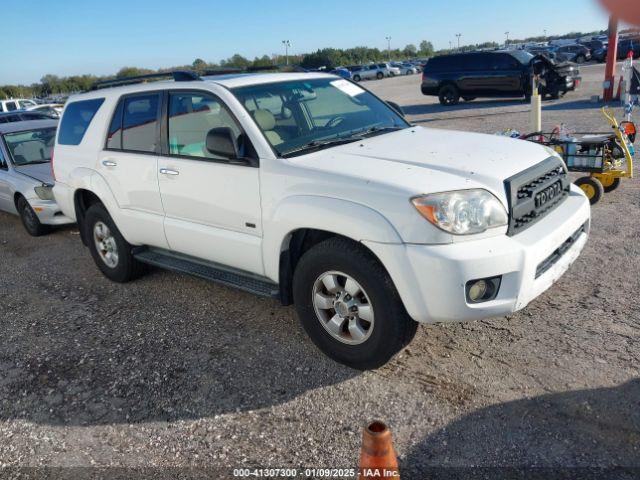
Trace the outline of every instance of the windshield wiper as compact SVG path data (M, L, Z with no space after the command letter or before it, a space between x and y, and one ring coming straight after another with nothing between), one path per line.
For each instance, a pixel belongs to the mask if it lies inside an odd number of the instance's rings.
M354 135L361 139L363 138L367 138L374 135L395 131L401 130L408 127L392 126L388 126L386 127L372 127L368 129L355 133Z
M335 146L342 145L355 142L362 139L364 137L354 136L347 137L340 137L328 140L318 140L310 142L295 149L282 154L284 158L295 156L304 152L316 151Z

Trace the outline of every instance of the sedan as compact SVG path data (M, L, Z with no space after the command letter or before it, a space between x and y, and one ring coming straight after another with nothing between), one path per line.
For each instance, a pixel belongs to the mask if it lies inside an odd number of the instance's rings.
M15 110L15 111L0 113L0 124L2 124L14 122L18 122L34 120L44 120L53 119L54 117L49 113L37 111Z
M54 181L52 177L50 164L55 140L57 120L36 120L34 121L22 121L0 124L0 210L20 216L25 229L31 236L40 236L46 234L53 225L73 224L73 220L63 215L53 197L52 189Z

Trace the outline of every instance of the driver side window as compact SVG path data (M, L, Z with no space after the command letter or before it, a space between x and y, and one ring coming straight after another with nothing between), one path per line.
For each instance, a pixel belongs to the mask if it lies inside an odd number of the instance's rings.
M242 131L240 127L222 102L216 97L205 93L181 92L175 92L169 94L168 126L169 154L174 155L221 160L227 160L211 153L206 146L207 134L213 129L226 127L230 129L235 139L239 141Z

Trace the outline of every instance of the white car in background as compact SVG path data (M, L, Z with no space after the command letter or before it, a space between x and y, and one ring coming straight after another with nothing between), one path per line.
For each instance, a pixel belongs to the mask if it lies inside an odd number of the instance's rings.
M34 100L26 99L10 99L8 100L0 100L0 112L8 112L18 110L27 110L34 107L37 107L38 105Z
M40 236L48 232L51 225L59 225L74 222L62 214L55 201L52 192L53 180L50 167L51 155L55 140L57 120L34 120L0 124L0 210L19 215L26 230L31 236Z
M411 75L416 74L418 73L418 69L412 64L408 63L405 63L396 65L400 70L400 74L403 75Z
M28 111L36 111L44 113L51 116L53 118L60 118L63 110L64 106L63 104L41 104L27 108L25 109Z
M397 76L401 75L401 69L389 63L380 63L382 64L378 64L378 68L383 72L385 77Z

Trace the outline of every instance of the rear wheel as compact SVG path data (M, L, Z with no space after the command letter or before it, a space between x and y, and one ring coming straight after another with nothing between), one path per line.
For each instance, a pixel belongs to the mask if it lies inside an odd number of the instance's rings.
M601 182L597 179L593 177L582 177L576 180L575 184L581 188L589 200L592 206L593 205L597 204L601 199L604 194L604 188Z
M29 235L36 237L44 235L50 231L50 227L42 224L41 223L37 215L28 202L24 197L20 196L17 201L16 206L22 222L25 229Z
M372 254L353 242L339 238L331 238L317 245L305 253L298 263L294 274L293 291L296 308L303 327L312 340L327 356L350 367L363 370L377 368L385 364L400 350L411 341L417 331L417 324L409 317L387 272Z
M356 82L360 82L361 80L361 79L360 75L357 75L357 74L353 76L353 80Z
M139 277L144 271L144 265L137 261L132 254L132 246L124 239L104 206L98 203L93 205L87 210L83 224L86 239L88 240L89 248L96 264L105 276L114 282L125 283Z
M444 106L453 106L458 104L460 99L460 95L459 91L456 86L452 85L446 85L440 88L439 95L439 99L440 103Z
M617 178L610 175L604 175L597 178L603 186L604 192L609 193L614 191L619 187L621 182L620 178Z
M586 61L586 56L584 55L578 55L576 58L576 63L581 64L585 63Z

